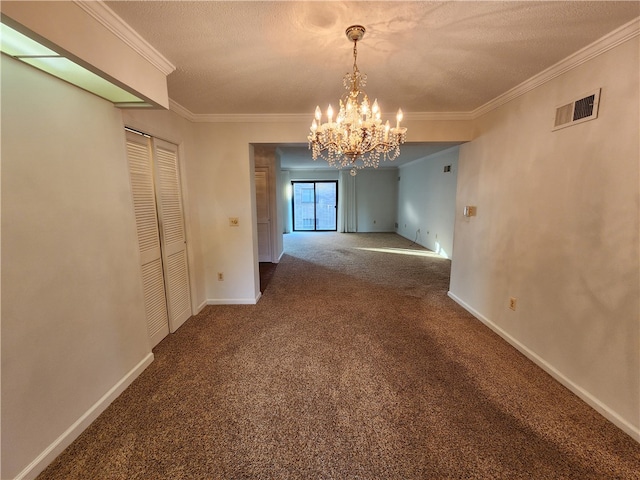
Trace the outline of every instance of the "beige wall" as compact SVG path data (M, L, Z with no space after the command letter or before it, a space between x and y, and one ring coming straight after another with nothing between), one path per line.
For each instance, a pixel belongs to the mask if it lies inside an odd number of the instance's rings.
M2 347L1 351L2 385L2 478L14 478L41 454L47 464L66 443L55 444L69 427L77 435L108 401L100 403L104 395L115 395L152 360L147 334L135 226L125 151L123 126L120 111L107 102L3 55L1 59L2 127L2 254Z
M381 168L379 169L364 169L358 172L355 178L356 223L358 232L396 232L395 224L397 217L398 185L398 168Z
M187 168L197 170L197 204L199 211L206 296L209 303L254 303L259 296L259 278L257 268L257 238L253 224L255 217L255 192L253 184L253 159L251 154L251 144L288 143L305 143L310 122L306 121L274 123L193 123L195 154L189 159ZM406 125L413 133L410 141L465 141L470 139L471 129L469 122L407 121ZM240 227L229 227L228 217L239 217ZM217 281L217 272L224 272L225 281Z
M255 303L260 294L255 219L254 161L252 155L252 144L299 142L301 136L305 134L305 128L295 124L195 123L193 127L197 153L189 167L199 170L198 185L199 198L197 202L200 214L204 274L206 285L206 298L209 303ZM229 227L229 217L238 217L239 227ZM224 272L224 282L217 281L217 272Z
M640 417L639 154L639 44L637 36L476 120L477 139L460 147L454 250L450 294L513 342L619 426L639 439ZM599 119L552 132L555 107L602 86ZM461 214L464 205L477 205L477 217L464 218ZM508 310L509 297L517 297L517 311Z
M399 179L398 212L398 234L451 259L453 249L453 242L456 207L456 191L459 149L457 146L400 167L398 174ZM445 164L451 166L451 172L443 172Z

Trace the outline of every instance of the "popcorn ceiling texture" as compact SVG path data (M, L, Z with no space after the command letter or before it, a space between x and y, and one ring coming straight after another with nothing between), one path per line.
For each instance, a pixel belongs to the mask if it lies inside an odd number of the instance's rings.
M380 101L383 118L391 117L400 106L404 112L470 112L486 103L640 15L639 2L567 1L533 2L528 1L412 2L307 2L129 1L108 1L107 5L178 68L168 77L169 97L194 114L308 114L311 121L315 106L333 102L343 93L342 78L352 67L352 45L345 35L345 29L352 24L365 25L367 32L357 48L359 69L368 76L367 93Z
M394 234L285 234L285 253L258 305L209 306L155 348L155 361L38 479L273 479L489 479L637 479L640 468L640 445L620 431L447 297L450 263Z

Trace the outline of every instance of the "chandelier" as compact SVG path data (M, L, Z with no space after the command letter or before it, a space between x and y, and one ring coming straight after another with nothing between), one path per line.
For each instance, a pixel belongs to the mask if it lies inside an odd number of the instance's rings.
M359 89L366 86L366 75L359 71L357 65L357 42L364 37L365 27L354 24L346 29L346 37L354 43L353 50L353 72L345 75L343 79L344 86L348 91L339 101L339 109L335 118L333 109L330 104L327 110L327 121L322 123L322 113L318 105L308 138L314 161L319 157L328 162L330 166L338 168L350 168L351 175L356 175L357 170L366 167L377 168L381 160L394 161L400 153L400 145L405 142L407 129L399 126L403 116L401 108L398 110L395 127L390 127L389 120L383 125L377 99L371 104L367 95Z

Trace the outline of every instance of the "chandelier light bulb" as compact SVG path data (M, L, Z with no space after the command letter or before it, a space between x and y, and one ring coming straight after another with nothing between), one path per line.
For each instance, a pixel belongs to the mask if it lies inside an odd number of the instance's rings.
M366 116L369 110L369 104L368 99L365 95L365 97L362 103L362 114Z
M368 167L377 168L381 160L393 161L400 153L400 145L405 142L407 129L399 127L403 117L402 110L398 109L396 128L390 128L389 120L382 126L380 107L376 98L372 105L366 93L359 89L366 86L366 75L359 71L357 65L357 44L364 37L365 27L358 25L353 25L346 29L347 38L353 43L353 72L345 75L343 83L347 91L340 100L335 122L333 109L330 104L327 110L327 123L322 123L322 114L318 106L315 111L315 119L312 124L308 138L313 160L321 157L334 167L350 169L352 175L356 174L357 169Z

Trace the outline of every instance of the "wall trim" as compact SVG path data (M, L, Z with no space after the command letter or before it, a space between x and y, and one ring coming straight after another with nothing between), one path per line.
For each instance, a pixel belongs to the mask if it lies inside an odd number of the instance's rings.
M246 298L224 299L208 299L206 302L207 305L253 305L257 304L262 295L259 292L256 298Z
M170 109L185 119L195 123L293 123L310 122L313 118L313 112L305 113L285 113L263 114L197 114L193 113L174 100L170 99L169 103ZM404 114L405 121L465 121L473 119L471 112L408 112Z
M194 315L196 315L200 313L208 304L207 300L205 300L199 305L197 307Z
M187 120L191 122L196 122L196 115L194 114L171 98L169 98L169 109L178 115Z
M34 478L40 473L68 446L120 395L152 362L154 358L153 352L149 352L140 362L123 377L110 389L76 421L15 477L15 480L21 480L29 478Z
M471 112L471 117L475 119L491 111L569 71L635 37L640 35L640 17L636 18L567 57L559 62L504 93Z
M168 75L176 69L174 65L152 46L113 11L101 1L73 0L75 4L81 8L137 53L147 60L165 75Z
M587 391L572 381L545 360L509 334L504 330L465 302L450 291L448 291L448 296L514 347L549 374L555 379L574 393L586 403L608 420L635 440L640 443L640 427L636 427L620 416L613 410Z

